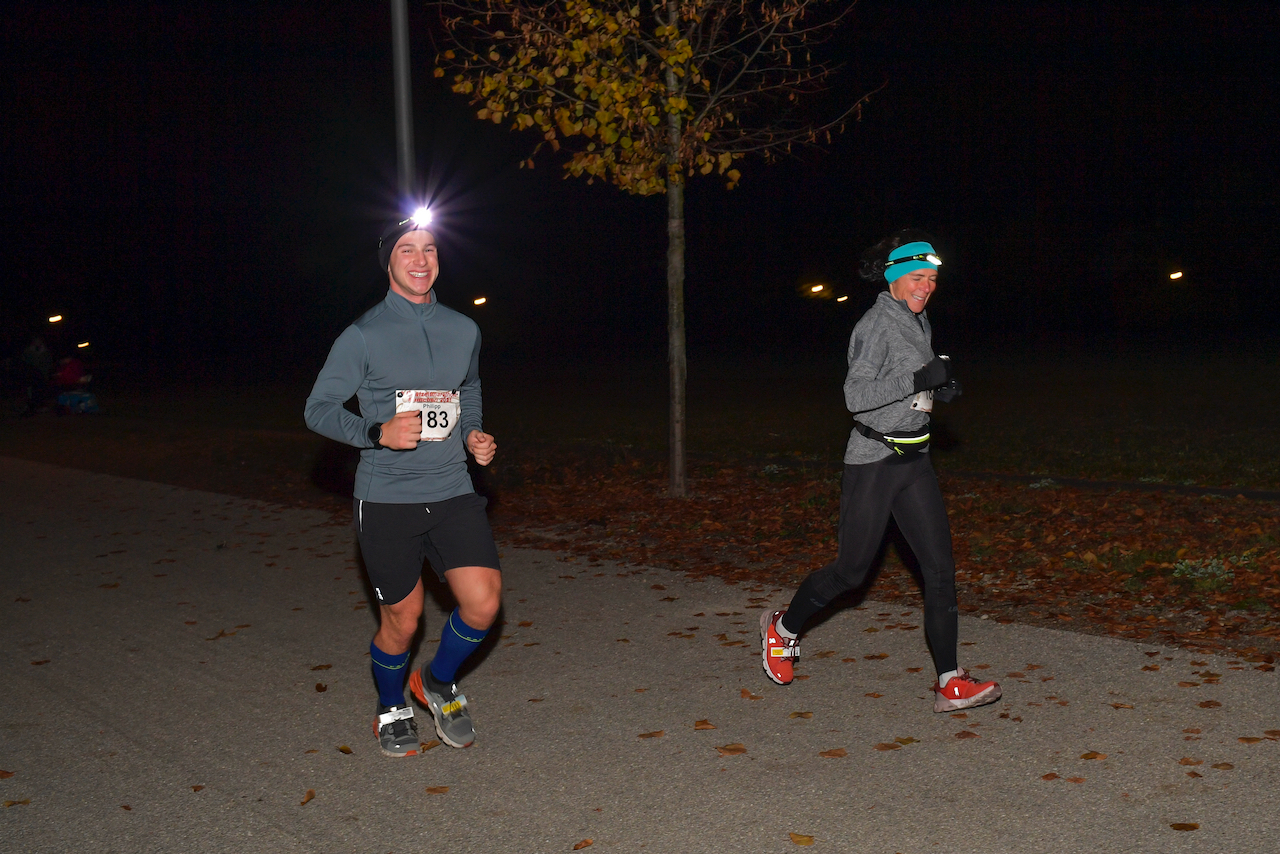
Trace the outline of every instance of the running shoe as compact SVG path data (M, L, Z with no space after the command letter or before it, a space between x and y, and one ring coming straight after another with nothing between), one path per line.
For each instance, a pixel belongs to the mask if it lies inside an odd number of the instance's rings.
M793 664L800 656L799 640L785 637L777 631L777 624L785 612L781 611L762 612L760 624L763 669L770 680L780 685L790 684L793 680Z
M382 753L387 756L398 758L417 755L420 745L412 706L408 704L394 706L378 706L378 714L373 723L373 731L379 742Z
M936 683L933 687L935 694L935 712L950 712L984 705L997 701L1001 696L1001 689L995 681L979 682L960 668L955 676L950 679L945 686L939 687Z
M414 671L408 680L411 692L418 702L427 707L432 713L437 734L443 743L456 748L468 747L474 742L475 732L468 709L466 697L458 692L456 683L452 683L440 690L433 688L428 680L423 679L420 671Z

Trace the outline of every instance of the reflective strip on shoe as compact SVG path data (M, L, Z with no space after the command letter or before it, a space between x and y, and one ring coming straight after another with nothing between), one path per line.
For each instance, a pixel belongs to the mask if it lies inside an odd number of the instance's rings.
M411 719L415 716L411 705L406 705L394 708L378 716L378 723L379 727L401 720Z

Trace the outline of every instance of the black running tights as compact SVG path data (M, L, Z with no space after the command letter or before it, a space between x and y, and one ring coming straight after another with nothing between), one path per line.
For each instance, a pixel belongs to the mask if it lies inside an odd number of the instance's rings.
M840 594L862 585L882 542L891 512L920 564L924 581L924 624L938 673L957 669L958 621L954 565L949 524L941 492L927 453L904 459L891 457L876 463L844 466L838 534L839 542L837 560L810 574L799 587L782 622L788 630L798 633L809 619Z

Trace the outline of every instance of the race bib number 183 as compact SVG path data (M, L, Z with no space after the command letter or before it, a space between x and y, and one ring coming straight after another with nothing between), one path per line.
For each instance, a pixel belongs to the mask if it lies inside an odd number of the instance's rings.
M420 411L422 419L421 441L443 441L451 435L457 423L460 413L460 395L458 390L447 391L437 390L396 390L396 412Z

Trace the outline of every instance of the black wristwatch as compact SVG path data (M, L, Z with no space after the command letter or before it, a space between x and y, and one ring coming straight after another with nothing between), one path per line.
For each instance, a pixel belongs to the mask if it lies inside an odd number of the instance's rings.
M367 434L373 448L377 448L381 446L382 430L382 426L378 424L374 424L368 429Z

